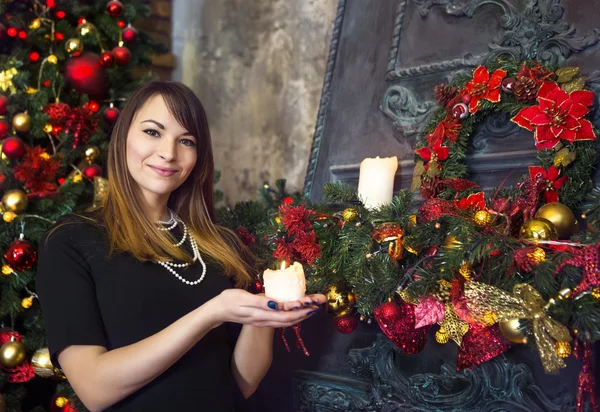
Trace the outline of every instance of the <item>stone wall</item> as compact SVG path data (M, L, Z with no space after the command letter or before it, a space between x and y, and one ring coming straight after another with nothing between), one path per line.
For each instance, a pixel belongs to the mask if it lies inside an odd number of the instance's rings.
M255 198L258 187L266 180L273 182L279 178L288 178L288 189L302 190L321 92L330 38L337 0L175 0L173 16L173 51L178 57L178 65L173 76L194 89L206 107L212 132L216 166L223 174L218 187L225 192L225 202L229 205L241 200Z

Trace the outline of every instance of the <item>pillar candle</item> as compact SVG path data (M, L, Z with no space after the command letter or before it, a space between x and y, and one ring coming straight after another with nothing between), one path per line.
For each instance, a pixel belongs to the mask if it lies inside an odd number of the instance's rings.
M305 277L303 267L299 262L294 262L292 266L285 267L285 260L282 264L281 269L277 270L266 269L263 274L264 289L266 296L279 302L285 302L298 300L305 297L306 290Z
M393 195L394 178L398 167L398 161L396 156L387 158L381 158L378 156L375 158L367 158L361 161L358 188L358 193L365 206L370 209L386 204L391 202Z

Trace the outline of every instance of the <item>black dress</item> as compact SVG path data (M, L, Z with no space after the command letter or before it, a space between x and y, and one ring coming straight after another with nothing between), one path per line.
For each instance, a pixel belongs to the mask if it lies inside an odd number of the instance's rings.
M49 348L53 364L58 367L57 352L70 345L100 345L110 350L133 344L160 331L232 285L217 265L206 260L207 268L205 279L195 286L185 284L159 264L148 262L142 263L127 253L121 253L108 257L108 241L103 227L78 217L71 216L60 219L57 225L69 221L68 225L62 225L40 242L36 290L39 296L46 326ZM153 381L107 410L115 411L234 411L234 386L230 371L233 344L224 325L210 331L174 365ZM186 269L175 269L186 280L196 280L202 274L202 265L197 262ZM174 233L178 239L182 232Z

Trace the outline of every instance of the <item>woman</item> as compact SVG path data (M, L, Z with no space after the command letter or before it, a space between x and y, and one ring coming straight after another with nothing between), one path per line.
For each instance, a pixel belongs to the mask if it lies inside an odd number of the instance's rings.
M232 389L234 381L246 398L254 392L270 366L274 328L291 326L309 317L325 300L324 295L311 295L302 301L279 303L231 286L232 282L239 287L247 284L256 262L230 231L215 225L213 195L213 160L210 136L204 109L192 91L180 83L152 82L138 88L122 111L113 131L107 161L109 184L108 196L102 209L85 215L62 218L41 243L36 286L43 310L53 364L62 369L80 399L89 410L132 411L233 411ZM225 326L227 322L244 324L233 349L228 341Z

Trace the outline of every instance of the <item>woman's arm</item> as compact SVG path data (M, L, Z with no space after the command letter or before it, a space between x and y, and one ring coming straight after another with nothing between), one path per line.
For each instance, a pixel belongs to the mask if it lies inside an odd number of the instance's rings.
M271 365L272 360L274 328L268 327L259 327L248 325L244 325L238 338L234 351L231 365L233 377L245 398L249 397L255 392ZM298 309L303 307L308 309L307 315L312 314L318 307L317 305L323 304L326 298L322 295L314 295L306 297L303 301L289 302L283 304L281 309L288 310Z
M74 390L86 407L92 411L102 410L116 403L146 385L168 369L212 329L227 321L269 327L290 326L306 318L311 308L287 312L270 309L268 305L269 299L237 289L231 289L225 291L202 306L189 313L161 331L137 343L109 351L100 346L74 345L66 347L58 356L60 364Z

